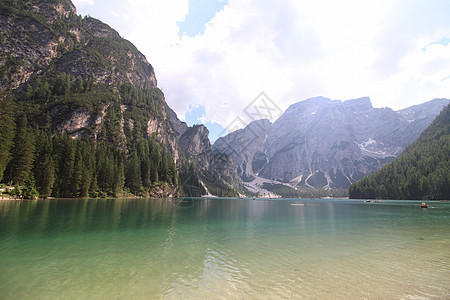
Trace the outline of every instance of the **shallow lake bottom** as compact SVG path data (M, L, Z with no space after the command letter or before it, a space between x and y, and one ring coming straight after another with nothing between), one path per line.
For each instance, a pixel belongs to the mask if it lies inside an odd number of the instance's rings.
M432 202L429 209L421 209L416 201L388 201L378 204L355 200L318 199L288 199L268 200L205 198L191 199L66 199L14 202L0 202L0 294L2 299L93 299L161 299L190 299L207 298L214 299L309 298L324 299L405 299L450 298L450 203Z

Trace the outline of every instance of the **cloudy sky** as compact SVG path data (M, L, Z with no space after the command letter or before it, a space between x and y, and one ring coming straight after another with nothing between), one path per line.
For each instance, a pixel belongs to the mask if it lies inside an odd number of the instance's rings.
M264 91L263 103L284 111L290 104L318 95L334 99L344 100L370 96L374 107L389 107L396 110L437 98L450 98L450 0L384 0L372 1L350 0L277 0L73 0L79 14L92 16L108 24L138 47L155 69L159 87L164 91L168 105L190 124L206 123L214 138L223 134L224 128L229 130L249 122L252 118L247 112L248 106L261 107L259 96Z

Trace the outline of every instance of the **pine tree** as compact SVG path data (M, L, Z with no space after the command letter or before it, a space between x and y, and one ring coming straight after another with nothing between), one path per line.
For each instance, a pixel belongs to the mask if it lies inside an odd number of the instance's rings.
M47 81L48 80L45 80L41 87L37 92L37 97L39 97L39 99L46 101L49 99L50 94L50 90L49 85Z
M58 76L58 77L54 85L53 90L53 94L56 95L61 96L69 94L69 93L71 89L71 78L70 74L62 73Z
M441 112L430 125L419 137L415 142L407 147L401 155L388 164L349 187L349 196L353 198L366 198L385 197L393 199L420 199L424 198L435 199L447 199L450 197L449 184L450 178L449 174L450 164L450 104L441 111Z
M64 134L61 139L61 142L59 151L59 171L58 175L59 187L59 196L66 197L72 197L72 182L74 169L75 157L75 146L73 140L68 135Z
M123 191L125 183L125 176L124 165L122 159L119 159L119 162L115 165L119 166L116 169L115 175L115 179L113 189L113 193L115 197L118 197Z
M34 152L35 148L33 136L31 132L28 127L28 123L25 115L18 119L17 132L15 137L14 142L13 156L11 161L8 166L8 179L19 185L23 185L30 175L33 166L34 158Z
M112 193L114 181L114 157L111 149L105 145L101 145L98 149L97 154L97 179L98 185L101 190L106 193Z
M53 186L55 181L55 173L53 164L53 160L50 156L46 162L45 162L43 171L40 175L41 179L40 180L40 184L38 192L42 198L47 198L51 195Z
M3 178L3 174L12 156L11 151L14 141L15 130L14 113L15 112L14 105L13 97L8 95L4 97L0 94L0 110L1 114L0 123L0 182Z
M42 198L46 198L50 196L52 191L55 179L55 173L52 156L53 152L53 142L51 138L45 133L41 131L35 131L36 141L36 145L35 162L33 170L34 177L36 180L36 186L37 190Z
M80 77L82 76L78 76L75 81L73 85L72 86L72 93L80 93L84 92L84 83L82 78Z
M23 195L25 199L37 199L39 196L39 194L36 188L35 179L34 181L34 176L31 174L27 179L24 184L25 186L23 193Z
M166 154L164 151L161 156L161 162L159 168L159 177L161 181L166 182L168 179L168 171L169 167Z
M134 151L128 161L128 165L126 173L126 185L130 190L131 192L136 194L139 193L142 186L141 177L141 170L140 161L136 151Z
M83 163L82 168L82 172L80 190L79 195L82 197L88 197L90 188L92 183L92 179L94 170L94 149L91 144L87 141L81 141L81 150Z
M72 181L72 196L82 196L81 187L82 189L83 171L83 158L81 150L81 143L77 141L76 146L74 161L74 166L72 178L71 183Z

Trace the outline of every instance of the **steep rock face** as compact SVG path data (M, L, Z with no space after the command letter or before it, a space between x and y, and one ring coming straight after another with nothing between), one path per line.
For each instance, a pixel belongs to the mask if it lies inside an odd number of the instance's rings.
M135 151L138 143L149 136L154 136L164 152L170 151L177 166L181 167L187 159L199 168L198 173L211 183L221 185L220 180L227 180L231 185L240 184L229 159L212 153L207 130L204 126L190 128L178 119L175 113L167 106L162 91L158 89L154 69L132 43L123 38L111 27L94 18L77 16L75 7L70 0L32 0L28 1L16 0L2 0L0 4L0 98L12 93L20 109L20 114L27 114L32 127L48 128L54 133L65 132L74 139L89 138L101 143L105 143L122 151L126 157L131 151Z
M213 150L209 138L209 130L203 125L195 125L192 127L188 127L180 137L179 140L179 145L180 149L188 159L192 160L196 165L200 173L200 177L208 180L219 181L226 183L230 187L234 189L241 189L241 182L232 160L228 156ZM177 118L175 122L180 122Z
M119 34L107 25L93 18L82 18L76 14L76 7L69 1L11 1L6 0L0 3L0 90L15 89L36 75L54 70L71 74L74 78L78 76L84 78L93 77L96 83L106 83L111 85L126 82L136 86L148 85L156 87L157 83L153 68L139 51L129 42L121 38Z
M352 184L349 189L349 197L355 198L418 199L450 199L450 193L449 175L450 147L450 105L447 105L425 130L420 135L418 139L413 143L407 146L404 152L398 157L391 162L356 183ZM417 106L399 112L405 115L411 120L411 116L424 115ZM434 106L442 100L435 100L425 104L429 107Z
M92 18L87 18L82 29L77 31L76 38L78 42L83 41L84 46L66 53L58 59L56 67L59 72L64 72L70 74L74 77L81 76L81 77L92 76L95 78L97 83L117 84L118 83L128 82L134 86L142 87L149 84L152 87L156 87L157 83L153 67L149 64L144 55L137 50L134 45L120 37L116 31L100 21ZM105 58L99 61L92 53L98 52Z
M65 132L77 139L90 136L92 134L94 134L94 138L97 138L101 130L101 125L106 113L108 106L105 106L100 113L96 114L82 108L78 108L71 113L69 118L64 120L57 125L57 129L61 132ZM50 114L58 114L58 110L62 107L56 107Z
M65 132L74 138L108 139L124 151L135 133L136 124L139 125L139 135L155 134L158 140L165 148L170 150L175 160L179 159L177 135L171 124L164 96L158 88L154 70L145 57L134 45L120 36L114 29L98 20L88 17L83 18L76 13L76 9L70 0L41 0L21 1L5 0L0 2L0 97L11 91L35 126L50 126L54 132ZM62 74L66 74L69 87L65 92L54 92ZM78 80L81 84L81 89L74 88Z
M423 130L429 126L435 118L450 101L447 99L435 99L419 105L415 105L405 109L396 112L400 115L406 127L403 131L401 137L398 133L394 139L401 139L403 144L409 145L409 144L413 143Z
M259 158L259 172L255 172L254 168L247 167L241 176L258 175L265 178L302 186L333 188L346 188L352 183L375 170L399 155L408 144L414 141L439 112L450 101L445 99L437 100L415 107L396 112L388 108L373 108L369 98L361 98L342 102L321 97L317 97L291 105L285 112L271 127L266 136L250 147L242 147L242 143L235 136L243 134L239 132L233 133L223 139L228 142L219 141L214 147L224 152L228 151L226 144L239 151L239 155L232 156L238 166L243 166L244 158L254 157L250 161L254 162L255 157Z
M261 167L267 163L267 158L263 146L264 141L272 128L272 123L266 119L262 119L251 122L247 127L233 132L224 137L219 138L213 145L213 150L218 152L227 154L233 161L237 167L237 171L241 178L245 180L251 180L261 169Z
M180 138L183 133L188 129L188 127L186 123L179 120L177 114L169 107L168 106L168 111L171 121L173 128L178 138Z
M189 127L186 123L179 120L176 114L172 109L168 108L168 114L169 114L173 130L178 138L178 143L180 151L184 157L196 165L201 179L206 179L209 181L220 181L233 189L242 189L241 182L238 173L237 175L235 166L229 156L212 148L209 138L209 130L203 125L196 125Z
M179 144L180 148L185 154L198 157L204 155L211 150L211 145L208 137L209 133L208 129L203 125L195 125L195 126L188 128L181 136L179 140Z
M158 141L163 144L168 146L173 156L175 163L179 161L180 156L178 144L178 140L175 132L170 124L170 117L166 110L162 110L161 116L154 116L150 117L147 123L147 135L154 134L156 135ZM165 124L165 127L160 125Z
M50 25L58 18L65 18L67 10L65 10L60 15L57 10L58 4L54 3L43 4L38 1L34 1L23 7L24 12L19 12L11 7L7 1L0 3L0 64L1 68L0 75L0 88L3 91L9 88L16 88L22 83L27 81L33 73L41 71L39 69L47 67L52 59L56 57L59 38L48 28L47 24L28 15L35 14L42 14ZM68 12L75 8L69 7Z

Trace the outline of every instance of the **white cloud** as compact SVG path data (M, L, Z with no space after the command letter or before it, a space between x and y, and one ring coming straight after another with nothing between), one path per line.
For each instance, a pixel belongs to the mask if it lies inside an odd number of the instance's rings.
M370 96L375 107L387 106L397 109L424 102L435 97L450 97L449 83L450 45L431 44L450 35L449 0L391 0L369 1L352 0L284 1L262 0L232 0L208 23L204 34L193 37L179 37L177 22L182 21L188 13L188 0L151 1L129 0L115 3L114 10L122 15L111 25L140 49L155 68L159 86L163 89L169 104L179 115L185 115L190 105L200 104L206 108L205 120L227 126L236 116L244 117L243 110L262 90L283 109L295 102L319 95L342 100L365 96Z
M85 4L89 5L93 5L94 3L94 1L92 0L73 0L74 5L76 6L81 5L85 5Z

